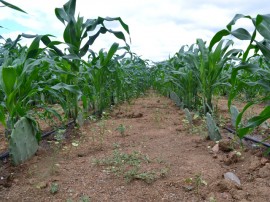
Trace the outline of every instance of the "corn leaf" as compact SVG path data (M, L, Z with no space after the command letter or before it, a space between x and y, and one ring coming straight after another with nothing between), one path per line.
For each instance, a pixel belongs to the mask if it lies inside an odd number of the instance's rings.
M110 48L106 57L103 65L105 66L108 65L108 64L116 52L117 52L119 45L118 43L114 43Z
M220 31L215 34L213 38L212 38L210 42L209 49L211 51L214 45L221 40L224 36L227 36L231 33L227 30L224 29Z
M1 3L10 8L24 13L28 13L26 12L20 8L3 0L0 0Z
M245 127L237 129L237 135L241 138L243 138L245 135L256 127L263 123L265 121L270 118L270 106L266 106L262 112L257 116L255 116L249 119L247 125Z
M245 29L243 28L239 28L231 32L232 35L241 40L251 40L251 36L250 33Z
M3 106L0 105L0 122L4 125L2 126L6 127L5 112L5 111L3 107Z
M256 23L256 28L258 31L265 39L270 40L270 16L269 14L267 15L258 15L256 19L257 25Z
M10 95L10 94L14 89L15 84L17 80L17 76L16 69L13 67L5 67L3 68L2 69L2 78L4 83L3 83L4 88L3 88L6 94L9 95Z

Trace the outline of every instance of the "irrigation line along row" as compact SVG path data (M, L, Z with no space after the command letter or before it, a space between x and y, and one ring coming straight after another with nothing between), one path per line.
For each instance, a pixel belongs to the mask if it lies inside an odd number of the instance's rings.
M59 128L46 133L42 134L41 138L44 139L44 138L49 136L53 134L60 128L62 127L59 127ZM7 152L3 152L1 155L0 153L0 160L3 160L9 157L9 151L5 151ZM66 128L72 124L76 123L75 122L74 120L69 122L65 125ZM90 114L92 115L98 114L100 113L96 111L92 113ZM112 105L114 105L113 102Z
M268 148L270 148L270 144L265 142L262 142L256 139L249 136L244 136L243 138L246 140L251 141L255 143L261 144L262 145ZM233 134L237 134L236 133L233 129L226 127L224 127L222 128Z
M246 140L252 141L252 142L260 144L268 148L270 148L270 144L268 143L262 142L256 139L249 136L244 136L243 138ZM236 133L233 129L226 127L224 127L222 128L233 134L237 134ZM169 98L175 102L177 105L176 101L171 98L169 94Z
M44 139L44 138L49 136L55 133L59 128L62 128L60 127L57 129L55 129L51 131L47 132L43 134L42 134L41 138ZM7 151L1 154L0 155L0 160L3 160L9 157L9 151ZM75 123L74 119L73 121L68 122L65 126L66 128Z

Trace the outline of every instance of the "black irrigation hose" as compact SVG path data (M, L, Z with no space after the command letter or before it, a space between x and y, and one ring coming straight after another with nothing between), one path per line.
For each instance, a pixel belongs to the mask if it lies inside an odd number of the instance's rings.
M49 136L56 132L57 129L53 130L49 132L45 133L40 137L43 138L48 137ZM75 123L74 119L73 121L71 121L64 126L67 127L74 123Z
M41 138L43 139L44 138L49 136L53 134L58 130L56 129L54 130L53 130L49 132L42 134ZM3 160L9 157L9 151L7 151L1 154L0 155L0 160ZM70 126L70 125L75 123L74 119L73 121L71 121L64 126L66 127Z
M256 139L249 136L244 136L243 138L246 140L252 141L252 142L260 144L268 148L270 148L270 144L268 143L262 142ZM222 128L233 134L237 134L236 133L233 129L226 127L224 127Z

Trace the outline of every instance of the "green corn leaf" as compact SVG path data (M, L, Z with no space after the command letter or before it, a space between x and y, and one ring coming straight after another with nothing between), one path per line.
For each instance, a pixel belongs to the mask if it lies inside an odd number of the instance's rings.
M62 90L64 89L72 93L79 95L83 94L82 93L80 90L78 86L65 84L63 83L59 83L51 87L52 89L57 90Z
M2 75L4 90L7 95L11 95L10 94L14 89L15 84L17 80L17 76L16 69L13 67L5 67L3 68L2 69Z
M44 35L41 39L41 40L45 46L46 45L48 47L53 49L59 56L63 56L64 55L60 49L55 46L58 45L63 44L62 42L58 41L51 41L49 37L51 35Z
M106 30L109 32L115 35L117 38L122 40L126 42L125 35L122 33L124 32L118 31Z
M68 55L62 56L63 58L73 60L80 60L82 59L75 54L70 54Z
M65 11L69 17L74 17L75 13L76 5L76 0L69 0L63 7Z
M3 107L3 106L0 105L0 121L3 125L6 129L6 124L5 111Z
M91 36L89 36L89 41L88 39L87 44L88 46L93 44L96 39L99 35L100 33L104 34L108 31L107 30L105 27L101 27L97 33Z
M50 107L48 107L45 105L39 105L38 107L42 108L47 112L53 115L58 118L58 120L62 121L62 118L60 114L54 109Z
M251 40L251 36L250 33L245 29L243 28L239 28L231 32L232 35L241 40Z
M258 47L266 58L269 60L270 60L270 46L263 42L259 42L255 41Z
M200 51L201 55L202 53L203 61L204 63L208 63L208 51L205 45L205 42L201 39L197 39L197 43L199 47Z
M242 62L246 62L247 60L247 58L251 49L254 49L255 47L251 42L245 51L242 58Z
M122 26L128 34L130 34L129 30L129 26L125 23L123 21L120 17L113 18L107 17L106 18L102 18L103 20L110 21L115 21L115 20L119 21ZM101 18L100 16L99 18Z
M268 119L270 118L270 106L266 106L262 112L257 116L255 116L248 120L248 124L244 127L237 130L237 133L240 138L242 138L249 132L260 125Z
M72 21L70 21L67 25L64 31L64 36L63 34L64 40L65 42L71 44L75 45L73 43L73 39L77 38L76 37L75 26L74 28L75 23Z
M249 16L246 16L242 14L236 14L235 16L227 26L227 28L230 32L233 24L234 26L235 24L239 19L244 18L253 19Z
M26 59L31 58L36 58L40 52L39 46L41 38L42 38L42 35L40 35L36 37L31 44L27 52L27 54Z
M236 127L236 131L238 131L239 125L241 123L243 115L248 108L254 104L253 102L248 102L250 103L246 104L242 111L239 113L236 119L236 124L235 122Z
M221 40L224 36L227 36L231 33L227 30L224 29L220 31L215 34L213 38L212 38L210 42L209 49L211 51L214 45Z
M27 12L26 12L20 8L3 0L0 0L1 3L10 8L16 10L27 14Z
M55 14L58 19L59 19L64 25L66 21L67 23L69 19L67 15L67 14L63 8L56 8L55 10Z
M117 52L119 45L118 43L114 43L110 48L104 62L104 66L108 65L108 64L116 52Z
M270 16L269 14L267 15L258 15L256 19L256 28L257 30L265 39L270 40Z
M242 63L232 70L231 77L231 81L232 89L229 96L228 103L228 108L230 109L232 101L236 95L239 87L240 89L241 87L240 85L236 87L237 75L239 70L244 70L249 72L254 73L257 71L258 71L259 67L256 65L249 63Z

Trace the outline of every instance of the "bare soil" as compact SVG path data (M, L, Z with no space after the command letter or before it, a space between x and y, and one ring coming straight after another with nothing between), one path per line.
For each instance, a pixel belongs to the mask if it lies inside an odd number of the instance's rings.
M204 120L197 118L191 126L186 120L184 112L176 107L174 103L168 99L150 92L145 96L121 105L117 106L100 121L90 120L80 128L67 129L64 140L47 139L42 142L38 152L34 157L20 166L14 167L8 162L0 164L0 201L137 201L212 201L243 201L249 201L268 202L270 198L270 163L269 158L263 156L263 150L253 145L248 145L241 148L235 139L230 139L231 135L222 130L223 140L217 144L205 138L207 134ZM241 186L224 179L225 172L232 172L241 180ZM221 108L220 114L226 118L223 113Z

